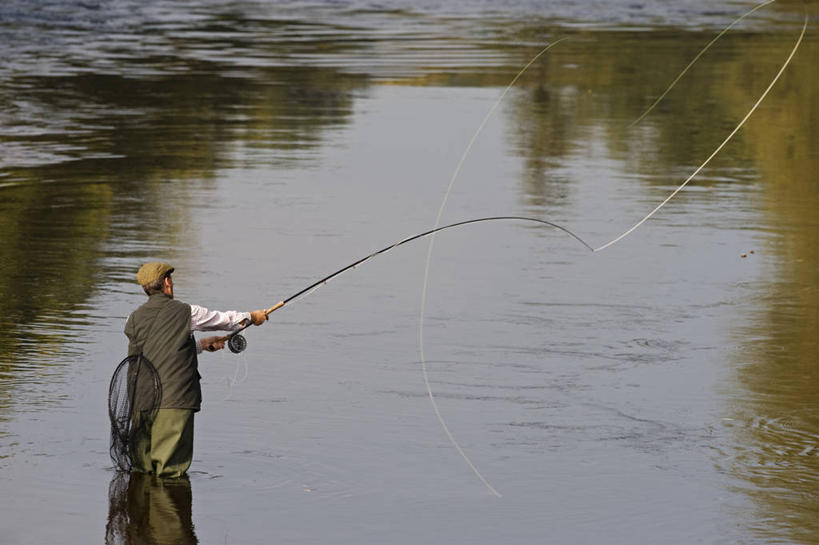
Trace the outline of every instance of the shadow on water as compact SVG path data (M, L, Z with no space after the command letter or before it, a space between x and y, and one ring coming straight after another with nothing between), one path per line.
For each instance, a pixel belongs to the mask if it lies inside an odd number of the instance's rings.
M199 543L192 520L192 496L190 480L187 476L176 479L161 479L151 475L136 473L116 472L109 485L109 512L105 532L105 545L194 545Z

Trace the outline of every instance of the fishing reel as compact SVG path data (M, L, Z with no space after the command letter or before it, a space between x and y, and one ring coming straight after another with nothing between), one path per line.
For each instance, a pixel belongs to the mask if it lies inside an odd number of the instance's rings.
M246 349L247 345L247 340L243 335L239 334L235 334L229 338L227 343L229 349L232 353L237 354L242 352Z

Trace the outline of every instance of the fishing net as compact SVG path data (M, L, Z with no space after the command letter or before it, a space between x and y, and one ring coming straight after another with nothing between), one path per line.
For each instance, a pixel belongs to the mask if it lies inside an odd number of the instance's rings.
M159 408L162 396L161 382L154 366L147 358L140 354L127 357L118 365L113 375L109 389L108 405L111 424L111 438L109 452L112 459L118 468L124 471L130 471L133 464L132 453L135 437L140 434L144 436L149 435L147 431Z
M106 532L105 545L128 545L128 526L130 521L128 513L128 504L129 474L121 472L116 472L109 485L109 514L106 526Z

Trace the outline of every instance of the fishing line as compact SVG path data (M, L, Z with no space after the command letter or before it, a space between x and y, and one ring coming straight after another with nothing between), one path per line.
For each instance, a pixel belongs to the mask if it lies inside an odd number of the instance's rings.
M738 124L698 168L663 201L644 217L634 225L620 235L603 245L594 249L593 252L598 252L611 246L626 237L639 227L649 219L675 196L711 161L734 136L756 110L778 80L791 61L800 45L806 32L808 21L808 15L806 9L804 22L799 36L795 44L787 58L775 76L762 94Z
M429 399L440 424L450 441L476 475L495 496L501 497L500 493L489 483L459 445L443 419L431 389L424 349L424 319L428 289L429 272L434 244L434 236L430 238L424 274L419 321L419 350L423 375ZM799 37L791 52L774 78L754 105L736 127L714 151L692 174L662 202L646 216L625 232L602 246L592 249L593 253L603 250L625 238L656 213L689 183L734 136L754 112L784 71L795 54L806 32L808 17L806 9L804 23ZM435 225L439 225L453 186L463 164L477 137L494 111L522 74L544 53L563 39L549 45L536 55L513 79L498 99L492 106L470 141L461 157L451 178L438 212ZM631 124L634 125L644 118L668 93L671 89L710 46L740 21L761 8L775 1L770 0L754 7L733 22L710 42L689 64L658 99L639 117ZM581 238L575 237L585 245Z
M424 322L432 254L434 247L434 232L429 241L421 294L418 335L419 343L419 355L426 391L435 415L450 442L473 472L492 494L499 498L503 496L486 479L461 447L449 429L441 413L431 387L424 347ZM434 226L439 226L455 181L459 174L467 156L492 115L508 93L527 69L531 66L544 54L553 47L568 38L562 38L549 44L540 51L517 73L488 111L463 152L449 181L444 197L439 208ZM578 237L570 233L582 243L588 247L585 242Z
M233 390L235 386L243 384L247 379L249 375L249 366L246 354L239 354L239 359L235 365L232 376L225 376L225 378L227 389L227 393L222 402L226 401L232 398ZM239 375L242 370L243 371L241 379Z
M734 26L747 17L763 7L775 2L777 0L767 0L767 1L757 5L742 15L725 28L703 48L699 52L671 83L661 95L636 119L628 126L631 127L637 124L657 106L693 65L708 49Z
M588 251L593 252L593 247L575 233L560 225L543 219L519 216L492 216L465 220L438 227L407 237L374 252L324 277L265 310L265 317L299 298L305 297L330 281L380 255L385 254L396 248L413 241L434 235L439 232L450 229L484 222L511 221L534 223L541 226L547 226L564 232L585 247ZM448 438L453 445L473 471L485 485L491 493L498 497L503 497L483 476L458 443L447 426L439 410L431 389L425 363L422 356L425 383L427 388L428 395L436 415ZM223 337L218 341L226 341L230 350L235 353L242 353L248 344L241 332L252 325L249 323Z
M466 220L440 226L442 216L455 181L470 150L489 118L512 87L526 70L543 54L565 38L552 43L542 50L521 69L490 109L463 153L451 178L437 216L434 228L405 238L374 252L322 278L264 311L266 316L300 298L305 297L330 281L378 256L410 242L424 238L430 238L421 299L421 309L419 323L419 349L426 390L436 416L449 440L475 474L484 484L491 493L498 497L503 497L484 477L460 446L448 427L439 409L431 388L423 344L423 328L432 251L434 244L434 236L441 231L482 222L507 221L529 222L551 227L566 233L593 253L603 250L625 238L656 213L689 183L733 137L760 105L791 61L802 41L807 29L808 17L806 10L805 19L799 38L777 74L753 106L736 127L704 162L676 189L659 205L630 229L602 246L594 248L579 236L561 225L543 219L520 216L493 216ZM248 323L218 340L226 342L233 353L243 353L248 343L241 333L252 324ZM774 1L770 0L745 14L740 20L757 9Z

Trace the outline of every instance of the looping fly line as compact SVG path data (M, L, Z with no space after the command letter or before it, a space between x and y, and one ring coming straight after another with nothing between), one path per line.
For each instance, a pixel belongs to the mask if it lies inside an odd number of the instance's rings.
M518 216L496 216L471 219L440 226L443 213L456 179L475 141L498 106L525 71L550 49L565 39L553 42L539 52L519 71L495 102L470 140L457 165L449 183L432 229L408 237L374 252L324 277L265 310L266 316L298 299L308 295L326 283L376 257L415 240L429 237L429 241L421 299L419 326L419 353L427 394L436 416L449 441L476 475L491 493L497 497L502 496L481 473L458 443L448 427L439 409L431 388L424 350L423 329L430 267L435 235L441 231L483 222L508 221L528 222L550 227L566 233L592 253L600 252L625 238L653 216L686 186L723 149L756 110L778 80L793 58L803 39L807 28L808 16L806 11L803 25L798 39L780 69L754 104L738 124L697 169L689 176L663 201L633 226L607 243L595 248L576 234L561 225L537 218ZM639 123L667 94L670 90L701 56L712 45L731 28L747 16L776 0L767 0L744 14L733 22L715 38L709 42L656 101L631 124ZM243 352L248 342L241 334L249 324L219 339L226 342L233 353Z
M805 34L808 22L808 14L805 10L804 22L798 39L780 69L763 93L739 123L705 161L663 201L632 227L610 241L591 250L595 253L605 249L624 239L654 215L687 185L722 149L733 137L755 111L788 66L800 45ZM428 396L439 423L453 446L461 455L467 464L491 493L498 497L502 496L485 478L460 446L448 427L440 412L431 389L424 351L424 317L426 305L431 258L434 245L434 235L429 241L421 298L421 306L419 320L419 350L422 369ZM437 216L435 226L439 225L451 191L462 166L478 135L483 129L487 121L502 100L518 79L534 61L559 41L551 44L536 55L514 78L491 108L471 139L460 159L450 180ZM751 9L735 20L705 46L683 70L661 95L633 122L632 126L640 122L668 93L671 89L703 54L721 37L739 22L759 9L776 1L768 0Z

